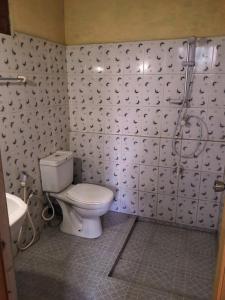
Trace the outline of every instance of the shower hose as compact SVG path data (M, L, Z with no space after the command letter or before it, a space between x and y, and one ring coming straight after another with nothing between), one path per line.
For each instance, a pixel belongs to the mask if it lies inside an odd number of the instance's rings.
M198 116L190 114L189 116L188 111L189 103L193 81L193 71L195 64L196 38L191 38L187 44L187 60L182 64L186 67L185 74L184 97L181 103L181 107L175 127L172 139L172 153L176 155L180 156L180 158L184 158L189 159L198 157L205 149L207 143L208 135L208 130L206 122ZM191 126L191 119L192 121L196 120L198 122L196 124L199 128L199 134L196 140L196 145L189 154L182 154L182 152L177 149L177 141L183 138L183 131L186 126ZM204 136L205 133L205 138Z

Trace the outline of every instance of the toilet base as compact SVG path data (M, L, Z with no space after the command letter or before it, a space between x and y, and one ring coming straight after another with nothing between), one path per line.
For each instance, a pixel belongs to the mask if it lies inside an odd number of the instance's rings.
M63 220L60 226L60 230L65 233L68 234L82 237L87 238L96 238L102 235L102 227L100 217L94 217L92 218L82 218L79 223L75 224L68 223L68 222Z
M63 220L60 226L60 230L65 233L82 237L87 238L96 238L102 235L102 226L100 216L104 215L109 209L109 207L101 207L97 209L86 209L71 205L70 203L63 201L62 196L59 200L59 195L55 194L51 195L57 198L56 199L62 210Z

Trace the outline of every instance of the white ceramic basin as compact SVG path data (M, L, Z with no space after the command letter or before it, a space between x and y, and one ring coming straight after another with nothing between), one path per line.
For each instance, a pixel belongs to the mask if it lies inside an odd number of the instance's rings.
M14 195L7 193L6 194L7 208L8 210L9 222L11 233L12 241L13 241L17 240L18 234L21 227L23 223L25 216L27 208L27 206L22 199Z

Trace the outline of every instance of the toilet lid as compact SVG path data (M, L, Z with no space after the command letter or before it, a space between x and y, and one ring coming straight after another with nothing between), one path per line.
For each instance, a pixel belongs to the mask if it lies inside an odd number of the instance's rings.
M80 203L87 204L105 204L112 200L113 198L113 192L107 188L100 186L92 184L88 184L82 183L83 184L78 184L73 186L66 194L69 199Z

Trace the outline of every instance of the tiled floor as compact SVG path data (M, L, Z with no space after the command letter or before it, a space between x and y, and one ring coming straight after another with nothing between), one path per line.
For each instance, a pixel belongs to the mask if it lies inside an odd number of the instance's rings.
M102 293L105 279L113 282L113 286L109 287L108 292L113 294L115 285L120 284L115 280L111 280L108 275L126 241L129 234L134 224L136 217L127 215L110 212L103 219L103 225L104 233L99 239L86 239L65 234L59 231L59 228L48 228L44 230L39 241L27 250L17 256L15 266L19 300L70 300L103 299L108 291L104 291L105 295L95 297L95 293ZM118 294L119 289L115 288ZM128 284L124 283L125 287Z
M178 228L153 223L141 222L137 222L135 226L132 234L119 260L112 273L112 277L137 285L135 291L128 291L128 299L133 299L135 292L137 295L137 299L164 299L164 295L160 298L152 296L151 288L162 293L169 293L173 299L203 299L211 299L215 263L216 253L216 238L214 234L209 233ZM140 296L144 294L150 296Z
M90 300L120 300L124 299L132 300L136 299L151 300L209 299L210 286L215 258L215 237L211 234L185 230L151 223L137 222L123 252L110 277L108 276L126 241L135 221L135 217L111 212L103 218L104 233L99 239L90 240L64 234L57 228L48 228L43 232L40 241L16 258L16 272L19 300Z

